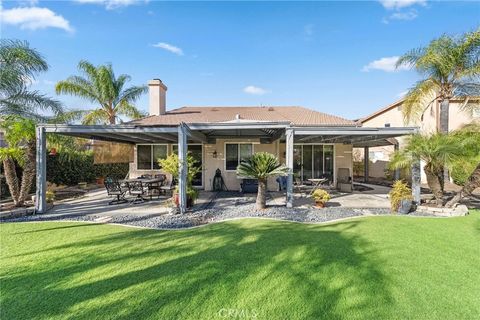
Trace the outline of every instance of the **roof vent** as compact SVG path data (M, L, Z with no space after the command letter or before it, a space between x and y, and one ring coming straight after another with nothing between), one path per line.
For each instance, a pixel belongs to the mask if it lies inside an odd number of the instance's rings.
M273 107L269 107L268 110L269 111L274 111L274 108Z
M236 114L235 116L235 120L240 120L241 118L239 114Z

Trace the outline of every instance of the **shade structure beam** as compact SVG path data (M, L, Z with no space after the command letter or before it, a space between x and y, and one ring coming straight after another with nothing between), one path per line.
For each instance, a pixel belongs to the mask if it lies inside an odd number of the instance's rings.
M45 128L41 126L36 126L36 155L37 159L36 164L37 177L36 182L36 186L35 209L36 213L46 213L46 183L47 185L46 176L46 163L47 159L46 157L47 153L46 146L46 132Z
M294 160L293 156L294 146L294 130L290 128L287 128L285 133L286 139L286 165L289 170L288 173L287 179L286 202L286 208L292 208L293 206L294 195L293 192L293 168Z

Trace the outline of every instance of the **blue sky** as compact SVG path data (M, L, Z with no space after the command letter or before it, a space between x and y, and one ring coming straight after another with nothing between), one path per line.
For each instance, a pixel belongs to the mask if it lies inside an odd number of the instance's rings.
M395 58L410 49L426 44L443 33L458 34L478 28L480 24L480 2L428 2L424 0L332 2L171 2L116 0L34 1L3 1L1 15L1 37L26 40L46 57L50 65L49 72L39 77L33 87L53 96L55 82L77 73L76 65L82 58L97 64L112 63L116 72L132 75L132 84L143 84L153 78L160 78L168 87L167 103L168 109L189 105L299 105L352 119L366 115L398 99L418 78L415 72L406 70L392 71ZM88 108L93 106L88 102L67 96L56 96L69 108ZM146 96L137 102L140 109L147 110L148 100Z

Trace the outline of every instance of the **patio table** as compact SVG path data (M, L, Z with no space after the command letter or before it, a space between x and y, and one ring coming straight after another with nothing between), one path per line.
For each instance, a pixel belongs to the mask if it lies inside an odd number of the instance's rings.
M311 182L312 182L314 186L309 194L311 196L315 190L317 190L323 183L328 181L328 179L326 178L312 178L310 179L306 179Z

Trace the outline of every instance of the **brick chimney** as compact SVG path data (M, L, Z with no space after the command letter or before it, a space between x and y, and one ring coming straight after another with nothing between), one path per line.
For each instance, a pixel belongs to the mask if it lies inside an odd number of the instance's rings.
M148 82L149 92L149 115L161 115L165 114L166 110L166 94L167 88L160 79L153 79Z

